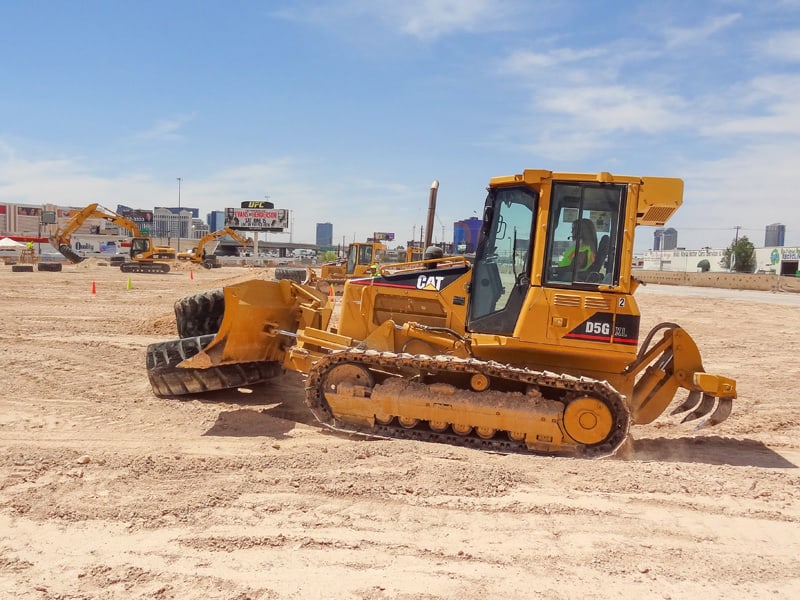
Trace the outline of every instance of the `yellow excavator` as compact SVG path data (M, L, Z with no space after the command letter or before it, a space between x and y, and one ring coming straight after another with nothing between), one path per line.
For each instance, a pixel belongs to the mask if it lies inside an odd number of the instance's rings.
M79 263L86 259L73 250L70 244L72 234L89 219L94 218L106 220L129 232L132 236L130 250L130 261L123 262L120 266L120 271L128 273L165 273L170 271L170 265L159 260L175 260L176 252L172 247L155 246L151 238L142 235L137 224L133 221L115 212L96 203L92 203L73 215L65 225L54 232L49 238L50 244L69 260L73 263Z
M248 281L177 301L175 308L180 339L150 345L147 351L147 371L154 394L165 398L264 382L285 367L305 374L306 403L318 421L331 429L379 437L398 437L471 446L491 451L598 457L613 455L625 441L632 425L650 423L682 400L669 414L687 413L683 421L702 419L699 424L712 427L730 416L737 385L732 378L706 372L696 343L681 326L665 321L641 336L640 313L634 294L639 284L631 270L636 226L663 226L682 203L683 181L675 178L623 176L602 172L588 174L529 170L490 180L474 262L456 256L381 267L378 276L347 281L337 327L330 327L332 307L325 293L292 281Z
M217 268L221 266L215 254L207 254L205 247L208 243L227 235L231 237L245 248L251 241L241 235L234 230L228 227L223 228L208 234L199 239L196 246L190 251L177 253L177 259L180 261L187 261L200 264L207 269Z

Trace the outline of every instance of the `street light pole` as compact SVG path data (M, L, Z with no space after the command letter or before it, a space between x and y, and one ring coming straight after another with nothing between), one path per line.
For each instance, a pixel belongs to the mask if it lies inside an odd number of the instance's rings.
M180 245L182 230L182 226L181 203L181 184L182 178L177 176L178 188L178 214L179 222L178 236L177 251L180 252Z

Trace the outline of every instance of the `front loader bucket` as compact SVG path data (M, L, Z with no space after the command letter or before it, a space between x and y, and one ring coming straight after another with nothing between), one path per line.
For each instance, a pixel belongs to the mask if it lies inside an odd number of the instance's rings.
M81 262L85 260L85 258L76 253L69 245L65 244L60 244L57 250L71 262L76 264Z
M201 352L181 362L178 367L201 369L229 364L271 361L283 362L285 349L292 345L297 331L305 327L327 328L331 313L327 297L316 290L288 280L272 281L252 280L223 288L225 310L216 336Z

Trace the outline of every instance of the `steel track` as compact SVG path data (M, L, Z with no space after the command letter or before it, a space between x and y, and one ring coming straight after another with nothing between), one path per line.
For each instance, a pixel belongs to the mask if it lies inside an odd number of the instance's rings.
M486 451L504 453L537 454L598 458L613 455L627 438L630 421L630 414L624 397L606 382L590 378L536 371L495 362L444 356L434 357L367 350L350 349L331 353L318 360L309 372L306 382L306 404L320 423L336 431L361 434L369 437L410 439L478 448ZM386 425L377 424L372 428L354 426L336 420L325 399L323 387L328 371L345 363L359 365L382 375L408 377L423 374L427 381L448 373L482 374L495 381L503 381L536 386L550 398L568 398L580 395L590 395L604 401L613 415L613 430L603 442L591 445L576 445L569 448L560 447L554 451L531 449L525 443L497 438L484 439L474 435L467 436L434 432L423 425L409 430L393 423Z

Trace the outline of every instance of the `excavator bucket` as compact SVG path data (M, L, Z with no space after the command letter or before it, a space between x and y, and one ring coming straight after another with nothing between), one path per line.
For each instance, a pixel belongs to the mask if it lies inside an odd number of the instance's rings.
M71 262L76 264L81 262L85 260L85 258L76 253L69 245L65 244L59 244L57 250Z

